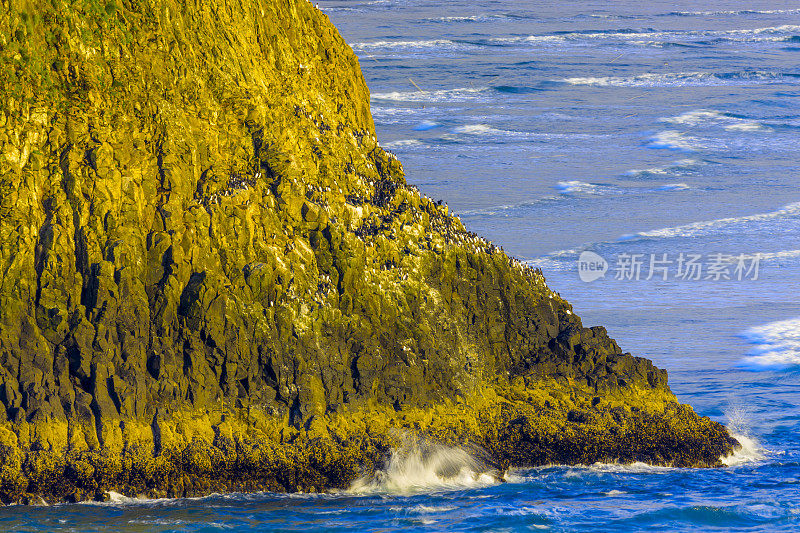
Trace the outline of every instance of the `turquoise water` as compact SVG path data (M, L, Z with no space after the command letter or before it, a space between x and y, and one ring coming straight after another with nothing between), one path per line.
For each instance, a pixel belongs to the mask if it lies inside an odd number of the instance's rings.
M396 457L380 482L363 483L357 492L334 495L230 495L191 500L140 501L122 498L105 504L0 509L0 530L41 531L391 530L524 531L800 531L800 237L800 4L780 1L742 2L712 0L701 2L539 2L325 1L320 4L358 53L373 96L373 111L381 143L404 161L408 179L431 197L444 199L469 228L488 237L515 256L542 268L551 286L570 301L587 325L604 324L623 348L669 369L672 390L699 412L729 425L748 445L728 468L713 470L665 469L642 465L540 468L512 473L506 484L483 476L455 449L428 456ZM609 263L605 277L587 284L579 278L577 260L588 249ZM678 278L679 255L700 254L704 270L700 280ZM615 279L626 255L644 259L640 279ZM729 256L729 279L706 279L716 253ZM759 257L759 271L736 279L736 256ZM651 257L674 262L647 280ZM460 465L456 477L440 476L444 462Z

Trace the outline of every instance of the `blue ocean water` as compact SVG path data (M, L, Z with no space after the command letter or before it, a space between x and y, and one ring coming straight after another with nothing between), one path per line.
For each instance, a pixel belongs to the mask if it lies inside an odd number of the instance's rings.
M703 470L604 465L541 468L514 472L506 484L473 474L467 461L457 477L443 479L438 468L442 460L460 461L458 450L442 450L437 457L398 456L380 483L364 483L354 492L322 495L227 495L188 500L141 501L118 497L111 503L0 509L0 530L33 531L399 530L516 531L800 531L800 202L800 5L795 1L728 1L543 1L323 0L320 4L358 54L369 86L379 140L403 160L408 180L430 196L445 200L471 229L493 240L509 253L542 268L551 287L567 298L588 325L603 324L625 350L647 357L670 371L670 387L697 411L729 425L747 446L725 469ZM607 263L605 276L588 283L580 280L578 258L588 250Z

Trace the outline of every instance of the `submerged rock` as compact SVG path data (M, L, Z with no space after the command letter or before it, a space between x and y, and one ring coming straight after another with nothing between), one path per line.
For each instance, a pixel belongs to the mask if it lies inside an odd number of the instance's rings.
M376 142L366 86L356 58L324 14L304 0L116 1L13 2L0 16L0 368L0 498L5 502L102 498L112 491L128 495L181 496L228 490L306 491L345 487L385 462L401 428L443 445L468 446L501 471L510 466L611 461L715 467L737 445L724 428L677 402L667 385L667 374L647 360L624 353L602 328L584 328L568 303L548 288L540 271L528 269L468 230L443 207L405 183L401 163Z

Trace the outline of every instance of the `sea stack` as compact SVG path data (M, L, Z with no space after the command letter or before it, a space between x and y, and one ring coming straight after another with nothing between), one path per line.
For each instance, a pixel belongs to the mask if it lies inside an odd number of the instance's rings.
M306 0L99 0L12 0L0 15L0 491L4 503L95 499L109 493L176 497L224 491L316 491L348 487L357 477L379 467L404 434L477 451L491 467L641 461L660 465L714 467L738 445L723 426L678 403L667 384L667 374L647 360L623 352L602 327L585 328L568 303L546 285L542 273L525 267L467 229L443 207L406 183L401 163L378 144L370 112L370 97L356 57L324 14Z

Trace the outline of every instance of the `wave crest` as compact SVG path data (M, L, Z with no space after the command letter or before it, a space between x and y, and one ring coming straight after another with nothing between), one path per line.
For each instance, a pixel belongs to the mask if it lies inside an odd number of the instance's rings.
M400 447L393 450L384 470L379 470L370 475L362 477L353 482L348 492L355 494L372 494L376 493L409 494L488 486L498 482L500 477L488 471L482 463L466 451L460 448L428 443L424 440L406 437Z
M676 11L665 14L664 16L703 16L726 15L750 15L755 14L760 15L783 14L795 14L800 13L800 9L786 9L764 10L753 10L746 9L742 10L728 10L706 11Z
M584 182L576 180L572 180L570 181L559 181L556 187L557 190L563 194L580 193L596 195L602 193L603 189L607 189L609 186Z
M741 336L754 346L749 355L742 361L742 365L754 369L777 369L800 366L800 318L794 318L770 323L747 330Z
M428 91L398 91L383 93L373 93L371 96L372 100L377 100L405 102L457 102L480 101L486 99L489 88L485 87L476 88L471 87L469 88L462 88L444 89Z
M731 435L740 443L741 447L732 454L721 458L722 463L727 466L732 467L762 461L765 457L765 451L761 445L753 438L748 436L731 431Z
M648 146L655 149L665 149L681 151L693 151L705 147L698 138L686 135L680 132L673 130L669 130L660 132L650 139Z
M754 120L737 117L730 114L712 110L700 109L698 110L689 111L673 117L669 117L658 119L662 122L664 122L692 127L707 125L715 125L720 126L729 131L749 131L768 130L769 128Z
M692 237L714 233L724 228L754 222L759 222L787 218L792 218L800 215L800 202L795 202L775 211L737 217L732 217L692 223L680 226L641 232L627 238L626 240L633 238L659 238Z
M580 85L600 87L682 87L739 85L773 83L787 83L795 78L777 72L755 71L743 71L723 73L697 72L647 73L638 75L622 77L618 76L594 77L574 77L566 78L559 81L572 85Z

